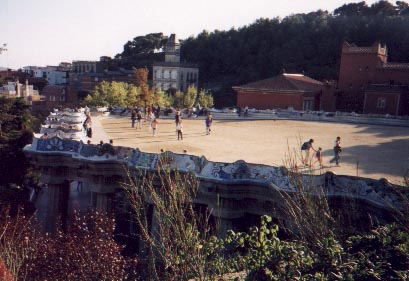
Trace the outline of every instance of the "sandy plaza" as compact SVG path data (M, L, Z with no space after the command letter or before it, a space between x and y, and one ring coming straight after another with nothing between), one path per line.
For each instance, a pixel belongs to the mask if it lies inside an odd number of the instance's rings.
M299 157L301 144L311 138L315 139L314 148L322 147L324 171L332 171L339 174L372 178L377 179L384 177L396 184L403 184L403 176L409 167L409 129L405 127L317 122L282 120L213 120L211 135L206 135L204 119L183 119L183 140L178 141L175 129L175 123L173 118L160 118L155 137L149 129L147 122L142 122L142 129L131 128L130 118L123 116L109 116L105 117L95 116L93 120L94 128L93 143L97 143L101 140L106 142L113 138L115 145L137 148L145 152L159 153L161 149L178 153L186 153L199 156L205 156L208 160L220 162L233 162L240 160L252 163L280 166L285 165L291 154L301 164ZM337 136L341 137L342 150L339 167L328 162L333 156L333 144ZM316 163L315 173L319 173L320 169Z

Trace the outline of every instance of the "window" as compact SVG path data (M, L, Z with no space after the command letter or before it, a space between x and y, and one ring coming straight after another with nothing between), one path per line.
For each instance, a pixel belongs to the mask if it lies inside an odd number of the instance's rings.
M386 99L383 97L379 97L377 100L377 108L385 108L386 106Z
M55 101L55 96L50 96L50 101Z
M164 77L165 79L169 79L170 77L170 71L169 70L165 70L164 73Z
M160 78L158 79L162 78L162 71L160 70L156 70L156 78Z
M303 110L305 111L309 111L314 110L314 99L312 98L304 98L303 103Z
M60 96L59 100L62 102L65 102L65 96Z
M178 79L177 78L177 71L176 70L172 70L171 73L171 78L174 80Z

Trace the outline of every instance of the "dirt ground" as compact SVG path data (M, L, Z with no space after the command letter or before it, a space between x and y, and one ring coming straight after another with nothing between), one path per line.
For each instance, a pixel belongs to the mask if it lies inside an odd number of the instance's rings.
M311 138L315 139L314 148L323 148L324 171L330 170L338 174L359 176L377 179L384 177L397 184L403 184L403 175L409 170L409 128L371 125L279 120L233 120L214 120L210 136L205 134L205 123L203 119L183 119L183 140L177 141L174 119L159 119L159 123L156 136L152 136L146 122L142 123L142 129L138 130L131 128L129 117L108 116L110 117L97 117L103 128L107 137L114 140L115 145L136 147L145 152L153 152L157 153L161 150L182 153L186 149L188 154L200 156L204 155L208 160L220 162L233 162L239 160L243 160L249 163L254 163L278 166L286 164L289 158L295 159L300 163L299 153L301 144ZM337 136L341 136L341 145L343 149L340 160L340 168L328 163L333 155L332 149L334 141ZM95 139L95 143L100 141Z

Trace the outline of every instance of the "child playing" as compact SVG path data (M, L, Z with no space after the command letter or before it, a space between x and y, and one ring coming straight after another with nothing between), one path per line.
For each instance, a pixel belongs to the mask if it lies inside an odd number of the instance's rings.
M183 126L181 118L177 124L176 128L178 137L178 141L179 139L183 140Z
M322 165L322 149L320 146L316 152L316 155L317 161L321 167Z

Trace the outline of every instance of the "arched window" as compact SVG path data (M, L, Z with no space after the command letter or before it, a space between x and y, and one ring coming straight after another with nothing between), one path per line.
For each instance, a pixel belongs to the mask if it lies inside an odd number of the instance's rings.
M386 99L383 97L379 97L377 100L377 108L385 108L386 104Z

